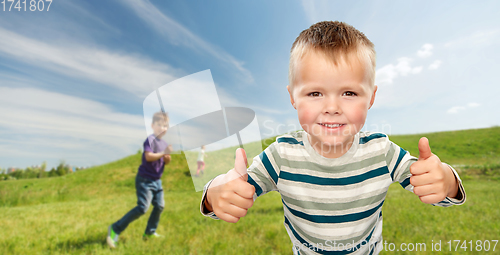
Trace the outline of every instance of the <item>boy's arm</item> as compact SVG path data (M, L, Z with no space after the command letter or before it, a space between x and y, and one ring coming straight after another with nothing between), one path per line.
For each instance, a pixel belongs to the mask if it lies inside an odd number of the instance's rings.
M459 205L465 201L465 193L457 174L449 165L442 163L436 155L432 153L427 138L424 137L420 139L418 147L419 149L419 159L410 166L410 170L411 174L410 183L413 187L413 192L419 197L422 202L430 204L436 204L441 202L452 202ZM454 200L456 201L451 201L450 198Z
M149 151L145 151L145 157L146 161L151 162L156 161L165 156L171 156L169 155L168 155L163 152L156 153Z
M145 152L145 157L146 161L151 162L156 161L163 157L165 165L166 165L171 161L171 157L170 154L172 150L172 146L170 145L162 152L154 153L154 152L147 150Z

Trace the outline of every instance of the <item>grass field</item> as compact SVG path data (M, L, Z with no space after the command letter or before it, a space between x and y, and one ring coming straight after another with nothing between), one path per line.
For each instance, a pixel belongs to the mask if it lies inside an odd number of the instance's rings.
M0 182L0 254L291 254L291 244L283 224L283 214L279 194L271 193L259 198L246 216L235 225L206 218L199 213L200 191L196 193L184 155L175 155L162 179L165 192L166 206L157 232L166 236L164 239L143 241L142 237L149 212L131 225L120 237L119 248L110 251L105 242L107 226L118 219L136 204L134 179L140 160L140 153L115 162L56 178L18 180ZM470 251L470 245L475 249L477 240L500 240L500 128L483 129L425 134L430 140L431 148L443 161L459 167L467 195L467 201L464 205L447 208L435 207L421 203L416 196L397 185L391 186L383 208L384 220L383 237L388 244L393 243L398 247L403 243L425 243L427 252L383 252L383 254L499 254L500 245L496 245L496 252ZM390 139L417 156L417 142L421 135L392 136ZM455 252L456 244L453 240L466 240L467 252L460 248ZM432 244L440 241L443 252L431 252ZM451 252L447 241L451 241Z

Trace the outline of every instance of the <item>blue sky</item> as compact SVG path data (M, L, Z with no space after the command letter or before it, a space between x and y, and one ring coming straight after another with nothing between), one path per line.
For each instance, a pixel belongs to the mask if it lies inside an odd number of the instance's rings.
M134 153L139 149L146 135L142 108L145 97L159 87L184 76L210 69L222 106L244 106L256 111L262 137L276 135L299 127L295 110L290 104L286 89L289 51L296 36L313 23L324 20L338 20L347 22L366 34L375 45L377 53L377 96L364 128L368 130L396 134L418 133L499 126L500 90L497 77L500 55L500 20L497 15L500 5L498 1L257 1L149 1L145 0L71 1L54 0L48 12L0 11L0 168L30 166L46 161L51 167L63 160L75 166L87 166L105 163Z

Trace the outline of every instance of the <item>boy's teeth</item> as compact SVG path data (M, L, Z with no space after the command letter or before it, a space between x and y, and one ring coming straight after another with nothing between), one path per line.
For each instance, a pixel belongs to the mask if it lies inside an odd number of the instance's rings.
M327 127L333 128L342 126L342 124L321 124Z

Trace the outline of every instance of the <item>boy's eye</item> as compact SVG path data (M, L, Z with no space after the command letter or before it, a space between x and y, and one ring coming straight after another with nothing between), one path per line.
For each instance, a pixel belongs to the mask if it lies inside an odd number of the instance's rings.
M308 95L314 97L318 97L322 95L320 92L311 92L313 93L309 93Z
M356 96L356 93L349 91L345 92L344 91L343 96Z

